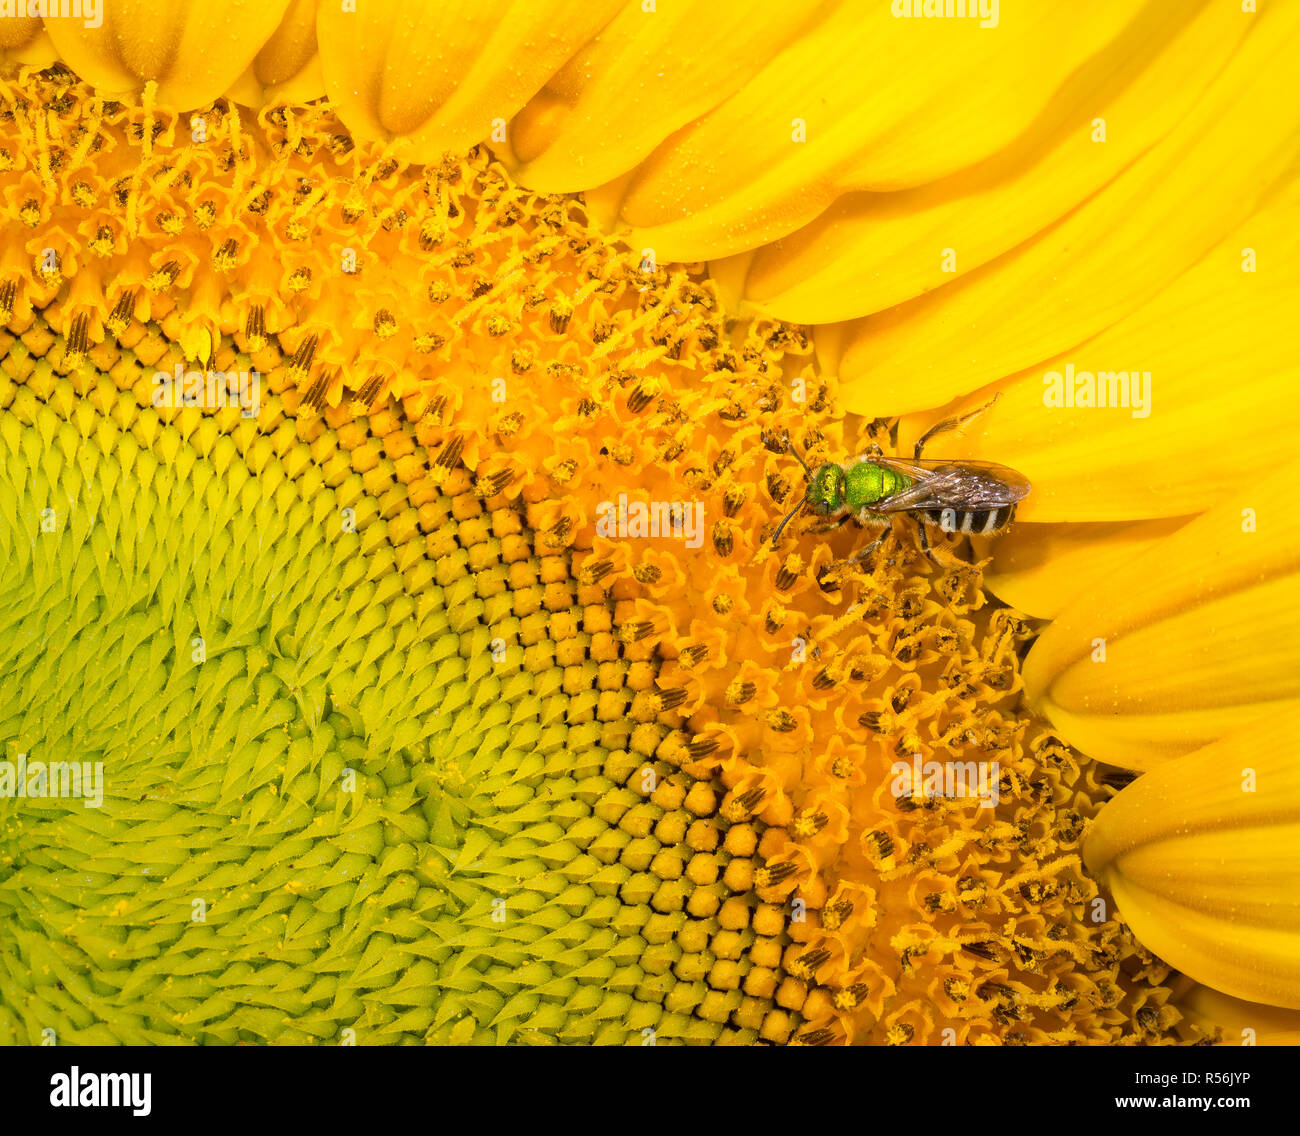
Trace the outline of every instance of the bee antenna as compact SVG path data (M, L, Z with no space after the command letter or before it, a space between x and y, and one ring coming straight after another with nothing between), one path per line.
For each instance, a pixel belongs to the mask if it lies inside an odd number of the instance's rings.
M807 503L807 496L806 493L788 514L783 518L772 537L773 547L776 547L782 533L787 525L804 507Z
M812 481L812 474L805 460L793 447L788 437L785 439L785 445L787 452L791 453L799 462L809 480Z

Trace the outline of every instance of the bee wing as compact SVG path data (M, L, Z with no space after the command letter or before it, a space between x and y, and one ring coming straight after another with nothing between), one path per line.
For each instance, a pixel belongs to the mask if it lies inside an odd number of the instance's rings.
M879 456L871 461L913 479L912 485L879 501L871 507L874 512L889 513L935 508L988 509L1014 504L1030 493L1031 483L1016 471L997 463L922 459L918 461Z

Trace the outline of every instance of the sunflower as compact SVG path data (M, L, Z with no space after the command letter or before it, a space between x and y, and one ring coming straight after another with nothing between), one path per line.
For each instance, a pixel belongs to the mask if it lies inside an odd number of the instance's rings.
M1283 516L1295 480L1286 407L1295 365L1275 328L1295 297L1297 83L1285 64L1300 12L1283 6L1112 2L944 15L942 5L565 3L74 5L0 23L0 170L6 238L0 264L0 741L0 1039L29 1042L1025 1044L1285 1041L1298 1027L1300 784L1288 751L1297 711L1294 593L1300 543ZM933 451L1012 466L1034 485L1007 537L932 537L900 520L871 557L852 559L858 535L776 525L803 497L803 471L878 446L907 453L942 423Z

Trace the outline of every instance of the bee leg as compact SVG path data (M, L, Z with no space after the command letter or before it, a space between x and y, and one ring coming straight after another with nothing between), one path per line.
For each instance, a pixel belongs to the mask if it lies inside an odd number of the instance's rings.
M884 452L878 441L881 437L887 438L891 449L895 449L897 445L897 437L899 418L875 418L865 428L864 432L870 443L867 449L867 453L879 456Z
M844 559L832 562L823 568L820 574L823 578L826 574L857 564L872 554L875 550L879 548L892 529L887 526L876 539L869 544L855 551Z
M856 551L847 558L829 563L818 573L819 581L824 579L828 576L841 570L855 565L873 552L883 543L883 536L874 541L868 546Z
M846 514L829 522L824 522L820 524L811 526L802 531L806 534L822 534L836 531L840 528L852 518L851 512Z
M999 391L989 402L964 415L940 422L925 432L917 442L914 449L914 458L920 461L925 444L936 434L960 428L988 410L1002 396Z
M852 553L843 563L848 564L854 564L863 560L877 549L884 541L890 530L888 528L870 544Z
M920 545L922 550L932 563L938 567L942 568L943 566L934 553L929 537L927 525L923 522L918 522L919 536Z
M891 424L891 418L876 417L866 427L866 432L869 437L874 438L880 431L887 431Z
M945 572L953 570L954 563L961 563L954 559L946 562L937 555L929 533L929 527L924 522L918 521L920 547L932 564ZM957 554L952 551L954 546L945 543L940 545L946 549L946 554L955 558ZM940 531L947 533L949 531L940 527Z

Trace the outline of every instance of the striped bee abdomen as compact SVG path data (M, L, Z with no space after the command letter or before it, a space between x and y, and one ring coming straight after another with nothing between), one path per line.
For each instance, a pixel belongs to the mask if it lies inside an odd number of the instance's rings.
M1014 505L1004 505L989 509L958 509L950 508L926 510L923 514L924 520L946 532L958 532L971 535L990 535L1003 529L1010 523L1014 515Z

